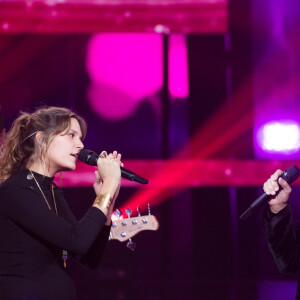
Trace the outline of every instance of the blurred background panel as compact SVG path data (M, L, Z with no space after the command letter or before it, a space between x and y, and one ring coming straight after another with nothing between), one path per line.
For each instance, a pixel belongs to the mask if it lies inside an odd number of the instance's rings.
M300 149L299 100L298 70L300 65L298 2L243 0L181 0L121 1L73 0L15 1L1 0L0 5L0 90L1 122L7 131L21 111L31 111L42 105L67 106L80 114L87 120L88 128L85 147L96 152L117 150L122 153L125 167L148 179L149 185L142 185L124 180L117 206L127 219L125 211L128 206L137 215L137 205L143 215L148 214L148 205L160 224L158 231L142 231L132 239L137 245L135 251L129 250L124 242L110 241L100 269L90 272L73 263L69 266L77 285L80 299L149 299L153 300L184 299L293 299L296 291L296 277L279 275L275 267L263 236L259 210L246 221L237 219L261 193L264 181L278 168L285 169L294 164L299 164ZM80 218L93 201L93 168L79 163L76 171L63 173L62 178L57 178L76 217ZM299 195L299 182L295 181L291 200L295 219L300 218Z

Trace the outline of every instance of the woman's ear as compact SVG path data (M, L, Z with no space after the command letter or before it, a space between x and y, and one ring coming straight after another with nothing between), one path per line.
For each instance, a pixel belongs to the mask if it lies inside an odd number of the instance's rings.
M36 133L36 138L35 136L37 144L40 145L45 141L45 137L43 132L39 131Z

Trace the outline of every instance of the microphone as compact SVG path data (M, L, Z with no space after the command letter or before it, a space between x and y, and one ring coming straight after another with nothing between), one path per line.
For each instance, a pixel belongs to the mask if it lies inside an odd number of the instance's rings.
M96 166L97 166L97 162L99 155L96 153L90 150L86 149L82 149L79 153L78 155L78 159L83 162L89 165ZM129 170L122 167L120 167L121 171L121 175L122 177L131 181L135 181L142 184L147 184L148 182L148 180L143 178L139 176L133 172Z
M275 195L268 195L264 193L253 202L250 206L239 218L244 220L248 218L255 210L259 208L261 204L265 203ZM300 170L297 166L293 165L290 167L285 171L283 173L280 177L282 177L289 184L293 183L300 175ZM276 194L278 194L282 188L283 187L279 186L279 189Z

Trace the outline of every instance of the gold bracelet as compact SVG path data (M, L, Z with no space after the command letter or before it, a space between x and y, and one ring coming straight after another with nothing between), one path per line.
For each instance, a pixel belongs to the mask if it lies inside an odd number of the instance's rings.
M108 208L110 207L112 200L111 195L108 193L102 193L98 194L94 202L94 205L96 205L100 208L110 209Z

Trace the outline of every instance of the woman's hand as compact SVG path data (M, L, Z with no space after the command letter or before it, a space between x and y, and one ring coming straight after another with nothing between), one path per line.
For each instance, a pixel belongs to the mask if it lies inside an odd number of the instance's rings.
M118 154L116 150L108 155L100 156L97 161L98 169L95 173L95 181L93 186L97 196L101 193L110 193L112 200L111 204L108 209L101 209L106 216L107 216L107 220L106 225L110 225L111 221L111 216L116 199L119 193L121 180L121 172L120 167L124 165L121 162L121 154Z
M286 207L288 202L289 196L291 192L291 188L289 184L281 177L279 177L283 174L283 170L277 170L264 184L263 188L266 194L271 195L273 196L271 200L268 202L270 206L270 209L273 213L277 213ZM281 185L282 189L277 195L277 193L280 188Z
M105 157L99 157L97 163L98 169L95 173L95 178L94 189L97 196L101 192L105 192L110 193L113 198L120 184L121 172L120 168L123 164L121 162L121 154L118 154L116 150Z

